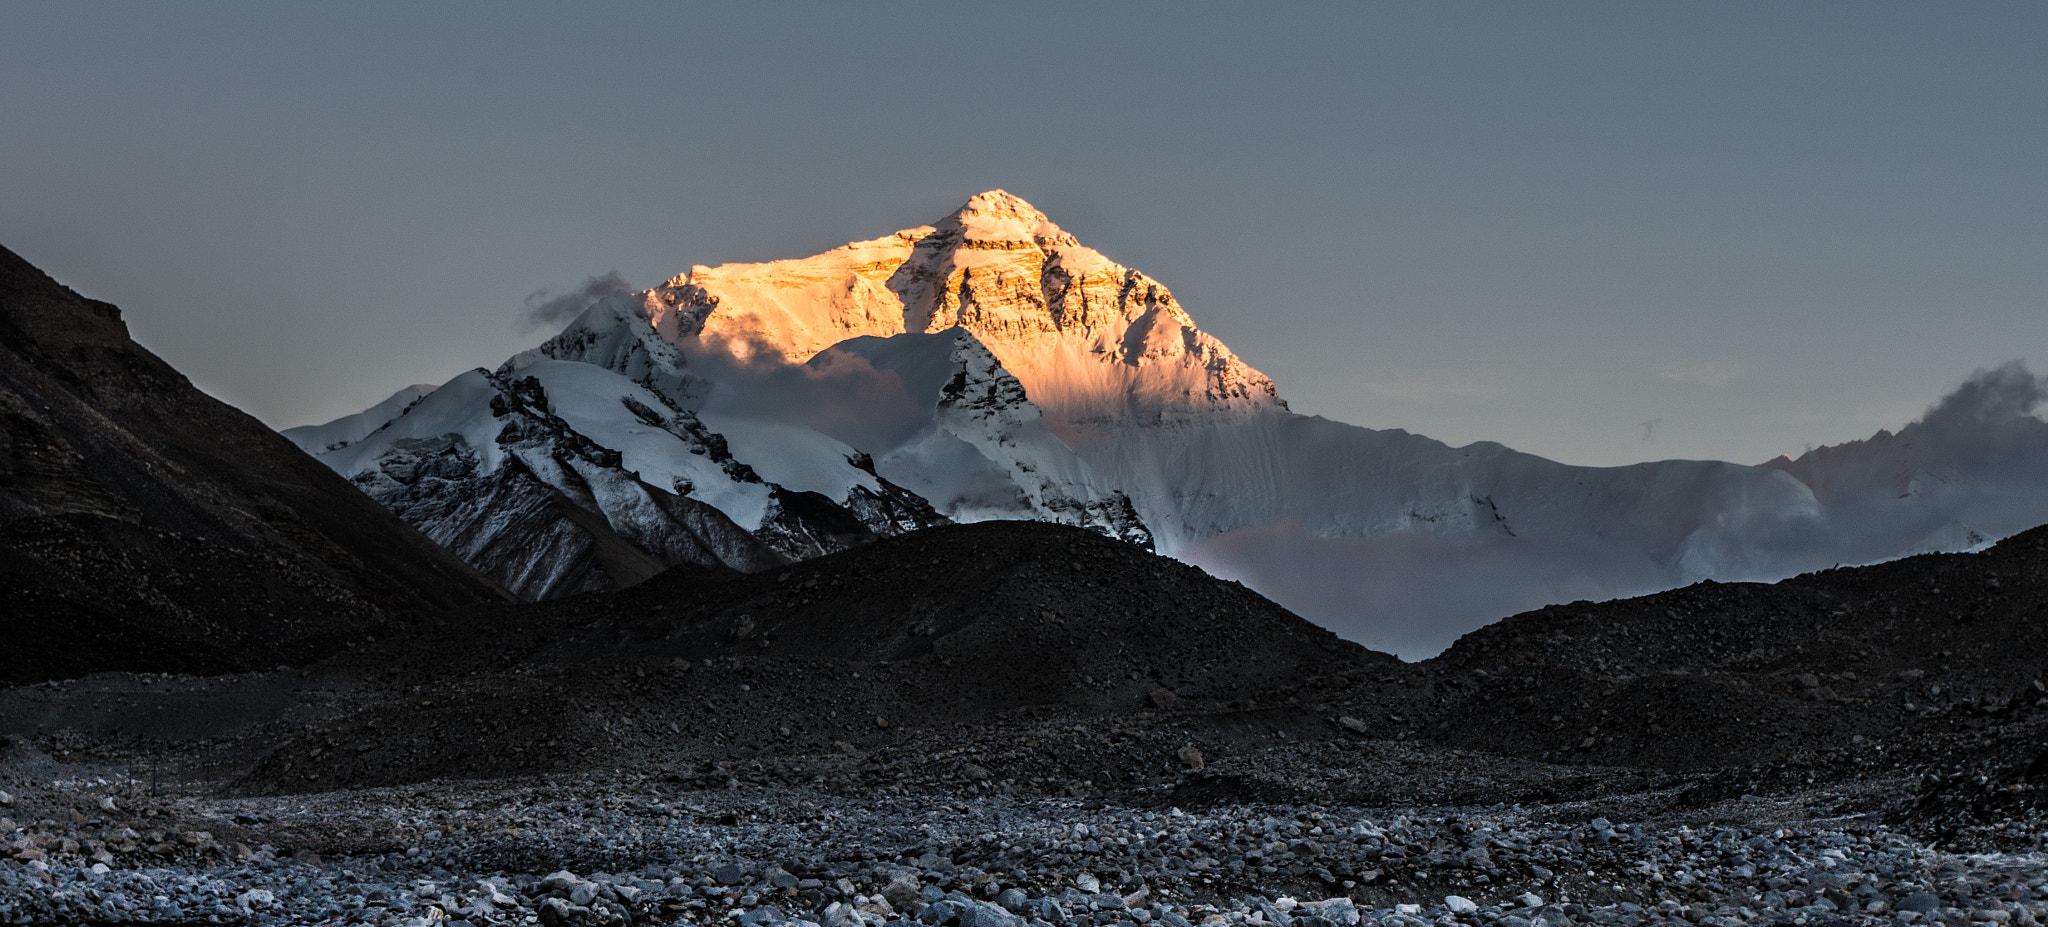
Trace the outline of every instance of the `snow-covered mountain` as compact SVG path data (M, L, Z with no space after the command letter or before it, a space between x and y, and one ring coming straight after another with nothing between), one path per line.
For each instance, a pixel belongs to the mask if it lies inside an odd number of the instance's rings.
M415 384L402 389L364 411L341 417L321 425L313 425L290 429L292 439L302 447L316 453L341 447L359 441L388 422L404 413L410 406L435 390L433 384Z
M746 569L949 520L1032 518L1087 526L1239 578L1287 606L1372 645L1423 655L1494 617L1551 602L1639 593L1704 578L1769 579L1840 561L1878 559L1941 542L1939 532L1889 539L1860 502L1872 465L1802 459L1763 466L1672 460L1614 468L1573 467L1485 443L1456 448L1403 431L1366 429L1290 412L1272 382L1199 327L1163 284L1084 245L1026 202L1000 190L980 194L940 221L798 259L694 268L651 290L599 300L555 337L489 371L471 371L419 398L405 392L356 417L285 433L426 532L524 596L540 597L631 582L662 564L715 562ZM2048 519L2048 497L1995 518L1941 494L1922 513L1949 513L1989 536ZM2048 454L2032 445L2013 450L2017 469Z
M875 475L863 455L814 431L764 426L775 446L765 457L781 481L767 478L734 454L726 438L655 385L656 376L638 382L604 367L528 351L493 371L471 370L441 385L361 439L324 445L318 457L419 529L523 597L540 598L627 585L679 562L755 569L946 521L918 497ZM307 447L305 435L287 432Z

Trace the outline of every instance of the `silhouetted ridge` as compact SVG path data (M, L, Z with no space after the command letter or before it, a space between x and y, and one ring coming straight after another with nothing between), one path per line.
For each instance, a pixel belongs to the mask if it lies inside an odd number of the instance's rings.
M497 590L258 421L194 388L185 377L131 340L117 308L66 289L13 252L0 247L0 542L0 595L9 605L11 640L0 659L0 680L20 681L115 669L213 671L260 667L319 656L333 643L373 633L398 615L498 599Z

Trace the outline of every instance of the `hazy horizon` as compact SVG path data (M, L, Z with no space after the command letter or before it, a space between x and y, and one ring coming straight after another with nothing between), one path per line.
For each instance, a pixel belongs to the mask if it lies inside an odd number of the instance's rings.
M795 257L933 220L987 187L1015 191L1095 248L1168 284L1202 326L1273 378L1297 411L1464 444L1486 439L1577 464L1698 456L1749 463L1906 424L1978 369L2017 359L2048 367L2048 101L2048 9L2022 5L1613 6L1392 6L1281 16L1265 10L1062 7L919 13L914 24L864 8L579 8L574 19L509 6L24 6L1 41L0 240L78 291L122 305L139 339L210 391L278 426L322 421L366 407L399 387L497 363L546 336L523 322L528 296L613 271L640 288L699 264Z

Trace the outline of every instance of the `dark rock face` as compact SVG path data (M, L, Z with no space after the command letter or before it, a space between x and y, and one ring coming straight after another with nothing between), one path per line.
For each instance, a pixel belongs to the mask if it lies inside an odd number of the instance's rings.
M803 559L871 542L876 536L854 513L819 493L807 491L794 491L778 486L773 489L767 513L757 533L763 542L794 559Z
M10 641L0 652L0 681L23 681L105 670L217 671L266 666L320 655L334 642L371 632L401 616L497 600L500 592L256 420L208 396L130 338L116 307L77 295L0 247L0 599L7 603Z
M951 523L950 519L938 512L928 500L882 477L877 473L871 455L856 453L847 460L850 464L874 477L879 485L878 491L855 486L844 506L877 537L892 537L912 531Z

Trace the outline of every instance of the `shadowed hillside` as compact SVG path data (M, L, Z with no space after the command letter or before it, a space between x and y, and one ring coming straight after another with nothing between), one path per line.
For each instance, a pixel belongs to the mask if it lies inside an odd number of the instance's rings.
M319 656L336 639L380 632L397 615L500 599L493 587L255 419L196 390L185 377L131 340L116 307L74 294L5 248L0 248L0 597L7 601L11 640L0 657L0 680L17 682L113 669L206 672L261 667Z

